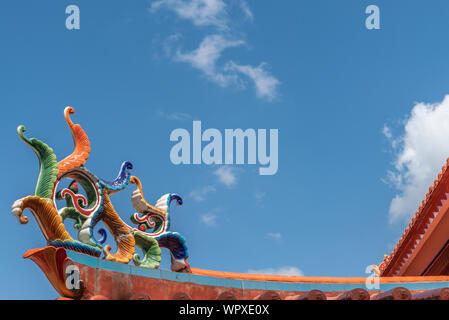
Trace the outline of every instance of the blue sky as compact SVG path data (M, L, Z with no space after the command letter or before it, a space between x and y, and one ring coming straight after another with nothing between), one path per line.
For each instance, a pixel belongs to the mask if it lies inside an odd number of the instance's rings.
M32 151L17 138L16 127L24 123L29 137L37 137L53 147L59 160L72 153L73 143L63 117L63 109L70 104L76 111L72 119L83 126L90 138L92 150L87 166L102 178L113 179L123 161L130 160L134 165L133 173L141 179L147 200L153 203L164 193L177 192L184 197L184 206L172 209L172 230L184 234L189 246L191 267L236 272L302 273L308 276L364 276L366 266L380 262L384 253L389 254L449 153L449 99L443 100L449 92L448 34L449 30L449 3L445 1L336 1L326 0L282 1L208 1L209 7L194 6L204 1L80 1L2 1L0 5L0 91L3 182L0 186L2 212L0 239L2 253L0 298L56 298L57 294L37 266L21 257L28 249L44 246L45 241L33 217L27 225L20 225L9 211L14 200L33 193L39 165ZM259 176L258 165L211 166L203 165L175 165L170 162L170 132L179 127L192 132L192 120L201 120L203 128L279 129L279 171L273 176ZM117 211L126 222L134 211L129 200L133 187L111 197ZM380 7L381 30L367 30L365 9L370 3ZM67 30L65 8L72 4L80 6L81 30ZM168 257L164 252L162 268L169 268Z

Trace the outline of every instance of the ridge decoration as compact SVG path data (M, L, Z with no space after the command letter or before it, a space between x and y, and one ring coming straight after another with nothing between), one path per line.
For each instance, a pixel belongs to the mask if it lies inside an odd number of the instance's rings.
M161 248L169 249L171 259L171 270L178 272L190 272L190 267L187 262L188 250L185 238L178 233L170 231L170 205L173 200L179 205L183 204L182 198L174 193L164 194L153 207L144 199L141 180L131 175L132 163L128 161L123 162L113 182L102 179L86 168L85 164L91 151L90 142L81 125L73 123L70 117L76 111L71 106L64 109L64 116L72 135L74 143L74 152L59 162L52 148L38 139L25 137L26 128L21 125L17 128L18 137L35 152L39 161L39 173L34 194L16 200L12 206L12 213L22 225L30 221L23 213L25 209L29 210L35 218L49 246L66 249L97 257L103 255L106 260L127 264L132 260L135 265L154 269L159 267L161 260ZM131 220L136 227L126 224L115 210L110 198L113 194L123 190L130 184L137 186L132 194L131 201L136 213L131 215ZM98 228L97 232L102 238L96 239L94 230L99 222L104 223L116 244L115 254L111 245L107 243L107 231L103 228ZM66 229L64 223L68 219L74 222L73 228L78 231L77 239L73 239ZM136 246L141 249L143 256L136 252ZM65 203L65 207L60 207L61 200Z

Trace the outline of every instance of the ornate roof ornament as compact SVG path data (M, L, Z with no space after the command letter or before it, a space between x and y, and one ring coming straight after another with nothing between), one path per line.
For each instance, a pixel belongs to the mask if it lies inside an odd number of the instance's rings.
M59 247L98 257L103 253L104 259L127 264L131 259L138 266L150 268L158 268L161 260L161 248L167 248L171 255L171 270L179 272L191 272L187 261L188 251L185 239L179 233L170 231L170 205L173 200L180 206L183 202L178 194L166 194L159 198L154 207L144 199L141 181L130 173L134 166L128 161L123 162L116 179L110 182L98 177L84 166L91 151L88 137L80 125L72 122L70 115L74 113L73 107L67 107L64 112L65 119L71 131L75 146L72 154L58 162L52 148L38 139L25 137L25 127L21 125L17 130L20 139L33 149L37 156L40 164L40 170L34 194L15 201L12 207L12 213L22 225L28 223L28 218L22 214L25 209L29 209L35 218L49 246ZM132 227L124 222L115 210L109 196L125 189L130 183L136 185L136 189L132 194L131 202L136 212L131 216L131 220L137 227ZM99 221L104 223L112 235L116 243L116 252L112 253L112 246L106 243L107 234L105 229L99 228L97 232L101 235L101 239L94 238L94 230ZM73 220L75 229L78 230L78 240L73 239L64 226L65 219ZM136 246L142 250L143 257L134 252ZM65 200L65 207L58 207L58 200ZM67 187L63 187L67 179L71 181Z

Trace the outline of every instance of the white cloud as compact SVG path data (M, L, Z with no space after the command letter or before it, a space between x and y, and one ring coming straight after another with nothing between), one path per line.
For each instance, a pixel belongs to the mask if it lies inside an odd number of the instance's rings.
M231 11L223 0L160 0L152 2L149 10L154 13L162 8L170 10L182 19L190 20L196 26L214 26L216 34L205 36L198 48L189 52L182 52L178 49L174 55L172 49L183 36L179 34L172 35L164 42L163 49L166 55L172 57L175 61L187 63L199 70L211 81L223 87L231 85L243 86L245 76L254 83L257 97L271 101L277 96L280 81L266 70L266 63L262 63L257 66L253 66L249 64L238 64L230 60L220 65L218 62L224 50L228 48L241 46L245 44L242 33L236 32L235 27L237 19L231 17ZM234 2L247 20L253 21L254 16L245 0ZM231 34L241 34L240 39L230 38Z
M267 236L276 240L281 240L282 236L281 233L277 232L269 232L267 235Z
M208 226L215 226L216 224L217 219L217 215L212 213L208 213L210 214L205 214L201 216L201 222Z
M396 157L394 163L395 169L388 172L388 179L390 183L394 185L398 192L391 201L389 212L391 222L402 220L408 220L416 211L420 203L428 191L429 186L431 185L439 172L449 154L449 95L446 95L443 101L435 104L417 103L413 108L410 115L404 123L404 134L400 137L394 140L390 130L384 130L384 133L391 142L392 146L396 153Z
M280 81L265 70L266 63L261 63L258 67L254 67L250 65L239 65L231 61L226 68L237 71L245 75L250 78L253 82L255 87L257 96L260 98L264 98L270 101L274 99L277 95L277 91Z
M240 84L243 82L240 74L248 77L253 83L258 97L270 101L276 97L280 81L269 73L266 69L266 63L262 63L256 67L249 65L240 65L232 61L227 62L224 66L219 66L217 63L224 50L228 48L237 47L245 44L244 40L230 40L219 34L215 34L204 37L198 48L190 52L183 53L178 50L174 57L175 61L188 63L193 67L203 72L207 78L223 87L233 84Z
M232 47L236 47L244 44L244 41L240 40L230 40L225 38L221 35L217 34L206 36L201 43L198 48L188 53L181 53L178 49L178 51L174 58L178 61L190 63L193 67L201 71L212 81L222 86L226 86L235 81L236 79L235 75L230 73L224 74L222 70L218 70L217 61L220 57L223 50Z
M239 1L240 7L246 18L252 21L254 20L254 16L248 5L248 3L244 0Z
M275 268L255 269L249 269L246 273L253 274L258 274L275 275L296 276L304 276L303 272L298 268L293 266L284 266L286 267Z
M215 186L207 186L197 189L194 190L190 192L189 197L193 198L194 200L199 202L204 201L207 195L211 193L214 193L216 190Z
M174 33L176 34L173 34L168 37L163 41L162 48L165 55L166 56L171 58L173 55L173 48L178 45L180 41L183 37L182 34L178 33Z
M391 131L391 129L385 124L383 128L382 132L388 140L391 140L393 137Z
M154 12L163 7L176 13L180 18L192 21L193 24L197 26L210 26L212 25L221 28L227 28L227 21L226 4L221 0L160 0L152 3L149 11Z
M236 182L236 179L237 181L235 170L231 167L227 166L223 166L214 171L214 173L218 178L219 181L229 187L233 186Z

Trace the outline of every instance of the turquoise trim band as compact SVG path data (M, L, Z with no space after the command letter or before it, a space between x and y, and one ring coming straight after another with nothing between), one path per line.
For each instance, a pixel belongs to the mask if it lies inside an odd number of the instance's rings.
M200 285L241 289L267 290L297 292L304 292L314 290L320 290L324 292L335 292L346 291L358 288L365 288L364 284L354 283L320 283L290 282L256 281L214 277L185 273L180 273L162 270L139 267L131 265L113 262L68 250L66 255L75 262L92 267L116 272L149 278L194 283ZM379 291L387 291L397 287L404 287L410 290L425 290L449 287L449 282L445 281L439 282L413 282L381 283Z

